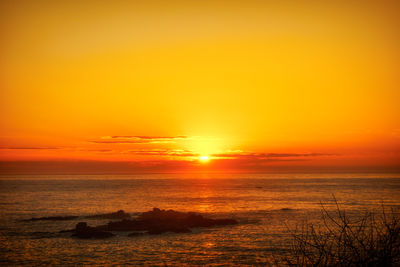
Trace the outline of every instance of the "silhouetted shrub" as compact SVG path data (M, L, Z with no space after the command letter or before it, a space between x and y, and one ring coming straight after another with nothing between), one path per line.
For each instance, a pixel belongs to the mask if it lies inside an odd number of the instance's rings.
M293 243L288 255L280 259L279 262L290 266L400 266L400 221L398 216L392 209L388 214L382 205L382 214L377 215L371 212L367 212L361 217L350 219L344 210L340 208L335 198L336 212L328 212L322 204L322 224L317 224L307 223L293 231Z

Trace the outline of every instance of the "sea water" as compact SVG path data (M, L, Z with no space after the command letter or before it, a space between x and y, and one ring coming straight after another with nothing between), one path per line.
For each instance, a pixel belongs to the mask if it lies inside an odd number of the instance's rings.
M360 214L373 210L379 212L383 206L400 212L400 174L224 174L144 174L140 175L94 175L0 176L0 265L172 265L264 265L276 255L285 254L292 241L293 229L305 222L314 222L319 220L322 208L332 212L336 209L335 198L341 208L350 214ZM50 216L82 216L114 212L121 209L135 216L154 207L182 211L193 211L212 218L233 218L239 221L238 225L230 226L192 229L192 233L179 234L173 233L128 237L128 233L121 233L109 239L75 239L68 234L59 234L60 230L72 229L79 221L85 221L90 225L106 224L109 220L79 218L66 221L23 221L32 218Z

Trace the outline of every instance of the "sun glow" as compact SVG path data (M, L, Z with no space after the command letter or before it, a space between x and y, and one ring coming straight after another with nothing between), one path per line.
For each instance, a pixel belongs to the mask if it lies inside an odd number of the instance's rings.
M3 36L0 47L0 80L0 172L35 174L44 173L127 173L186 171L239 171L260 172L278 170L307 172L336 169L360 172L364 166L372 171L396 172L400 171L400 106L395 99L400 99L398 64L400 42L399 25L400 1L387 0L373 1L342 1L246 1L217 0L213 1L89 1L23 1L1 0L0 5L0 31Z
M204 156L200 156L200 158L199 158L201 162L208 162L210 159L210 157L205 155Z

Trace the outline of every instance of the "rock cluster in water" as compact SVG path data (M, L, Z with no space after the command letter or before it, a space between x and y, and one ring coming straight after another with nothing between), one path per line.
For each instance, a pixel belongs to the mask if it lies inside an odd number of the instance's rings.
M112 214L117 214L123 219L119 221L111 221L107 224L94 227L88 226L86 222L81 222L77 224L74 230L70 230L73 234L73 236L80 238L105 238L113 236L112 231L128 231L133 232L129 235L132 236L141 235L142 233L153 234L161 234L166 232L183 233L191 232L190 228L220 226L237 224L238 222L233 219L214 219L206 218L199 214L191 212L179 212L172 210L162 210L155 208L152 210L141 214L135 219L126 219L128 218L122 210Z
M123 210L119 210L119 211L111 213L102 214L86 216L86 218L99 219L126 219L131 218L131 215L129 213L125 213Z
M86 222L81 222L77 224L74 230L75 233L71 236L75 236L81 238L106 238L114 236L112 233L100 230L95 227L92 227L88 226Z
M111 213L100 214L94 215L85 216L82 218L97 219L124 219L131 218L131 214L126 213L122 210L119 210L119 211ZM78 216L51 216L49 217L42 217L34 218L23 220L21 221L55 221L74 220L80 217Z
M44 217L34 218L23 220L21 221L27 221L25 222L34 221L58 221L73 220L78 218L78 216L51 216L47 217Z

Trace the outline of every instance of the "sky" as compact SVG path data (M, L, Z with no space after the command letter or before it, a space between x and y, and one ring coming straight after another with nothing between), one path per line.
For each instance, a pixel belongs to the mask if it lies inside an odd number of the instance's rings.
M240 1L90 1L2 0L0 6L0 173L78 172L248 171L253 172L282 170L305 171L400 171L400 49L400 22L398 18L400 7L399 1L260 1L256 0Z

